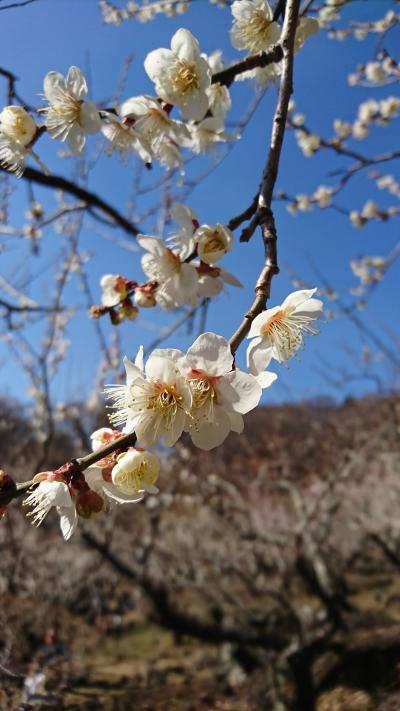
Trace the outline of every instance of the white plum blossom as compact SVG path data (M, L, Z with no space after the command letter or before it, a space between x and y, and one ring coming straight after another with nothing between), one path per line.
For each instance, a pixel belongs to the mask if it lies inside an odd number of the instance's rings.
M60 72L50 71L44 78L44 95L49 103L48 107L41 109L46 115L45 125L51 138L63 141L67 140L70 149L73 154L78 154L82 152L86 141L86 134L94 134L101 130L101 119L94 103L90 101L85 101L88 91L86 80L78 67L71 66L65 78Z
M19 177L23 174L26 158L30 155L37 159L37 157L29 147L33 140L36 134L37 128L32 117L20 106L11 105L5 107L0 114L0 165L13 172Z
M130 448L128 451L121 454L117 457L117 462L112 471L112 482L118 489L127 495L136 494L139 492L157 493L157 489L154 485L157 480L160 469L160 463L158 459L155 455L148 451L134 448Z
M296 140L299 147L302 151L304 156L309 157L315 154L318 150L320 146L321 140L317 134L311 133L302 129L297 129L295 133Z
M128 297L128 290L125 279L121 275L108 274L101 277L100 284L102 291L102 304L107 307L111 307L115 306Z
M171 49L157 49L148 54L144 64L146 73L155 84L158 96L166 102L179 107L184 117L190 120L201 120L208 110L208 97L206 91L211 84L211 71L207 62L201 55L198 41L188 30L181 28L174 35L171 41Z
M224 441L231 430L238 433L242 432L244 426L243 415L253 409L258 405L262 392L262 387L252 375L233 368L233 357L229 343L225 338L213 333L204 333L198 337L180 363L181 369L188 381L192 394L192 406L185 427L196 446L205 450L209 450L219 445ZM271 374L270 385L276 378L275 374Z
M232 104L228 87L219 83L213 83L208 87L206 91L209 103L209 110L214 118L220 119L223 122L227 113L231 108L231 104ZM207 55L203 55L206 60L207 60L213 75L223 70L224 68L221 51L217 50L207 57Z
M131 119L108 112L102 111L102 115L104 119L101 128L102 134L111 142L106 152L110 155L116 150L119 154L121 160L126 161L131 153L137 153L142 160L146 163L152 163L152 154L151 147L146 137L139 132Z
M256 53L266 50L279 40L280 34L280 28L277 22L273 22L273 12L270 6L266 0L235 0L231 6L231 10L234 18L234 22L230 32L231 43L236 49L243 50L247 50L251 53Z
M288 296L282 304L267 310L258 315L253 322L247 338L252 339L247 351L247 363L250 373L256 375L265 369L272 357L281 362L291 358L301 346L303 341L303 335L308 333L313 335L317 333L312 327L312 322L322 316L323 304L320 300L313 298L316 289L294 291Z
M142 257L141 264L144 273L152 280L158 284L155 296L157 303L164 308L171 309L184 304L194 306L197 302L197 274L194 266L181 260L180 256L165 245L161 239L151 236L139 235L137 240L140 246L148 252Z
M237 140L241 137L236 134L230 134L224 131L224 127L220 117L207 117L195 124L189 124L190 139L185 140L184 145L190 148L197 155L206 152L215 146L216 143L222 143Z
M60 519L60 526L62 534L65 540L69 539L75 531L77 524L77 514L75 506L70 494L68 486L64 482L58 481L41 481L25 500L23 504L34 508L27 516L32 516L32 522L38 527L52 508L55 507Z
M173 349L158 349L151 354L144 369L142 352L140 350L134 364L125 357L124 362L127 378L126 385L110 386L106 391L114 401L115 412L111 420L117 424L124 424L124 432L136 432L139 445L150 446L162 438L168 446L173 446L182 434L192 403L191 391L178 366L178 360L184 355Z
M174 143L181 144L182 140L189 137L189 132L184 122L172 120L169 115L162 107L159 101L154 97L143 95L144 96L133 97L123 102L119 107L118 111L119 115L132 121L135 131L139 133L150 147L156 157L166 135L176 142Z
M185 174L184 164L181 152L178 145L171 138L164 138L164 140L159 146L157 154L157 158L163 167L171 171L177 169L181 175Z
M225 225L217 224L212 226L208 225L201 225L196 231L194 238L197 244L198 255L202 262L211 265L218 261L228 252L232 250L233 237L232 233Z

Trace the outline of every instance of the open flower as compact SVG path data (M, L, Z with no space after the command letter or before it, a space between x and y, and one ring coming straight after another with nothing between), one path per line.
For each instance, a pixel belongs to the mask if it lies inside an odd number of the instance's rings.
M117 151L122 161L126 161L131 153L137 153L142 160L146 163L152 163L152 154L150 146L145 136L140 133L134 125L134 121L127 117L121 117L110 112L103 111L102 115L105 120L101 128L102 132L110 142L107 152L110 156L115 151Z
M111 418L116 425L125 424L124 432L135 432L141 445L150 446L162 437L168 446L173 446L181 435L192 404L192 397L190 387L179 370L178 361L182 356L181 352L171 349L158 349L151 354L144 369L140 350L134 364L125 357L124 362L127 375L127 382L125 386L111 386L105 390L114 401L115 412Z
M149 252L142 257L141 263L144 273L152 280L159 284L155 294L156 302L164 308L169 309L185 304L193 306L197 303L197 275L194 265L183 262L179 254L166 247L162 240L152 236L139 235L137 240L140 246Z
M231 251L233 239L232 232L224 225L218 224L213 226L203 225L197 229L194 237L197 242L198 255L202 261L209 265L211 265L220 260L227 252Z
M205 90L211 85L211 70L206 60L201 56L198 42L188 30L180 28L174 35L171 42L171 49L158 49L151 52L147 55L144 65L146 71L151 80L155 82L156 89L158 96L168 103L178 105L185 118L199 121L206 114L208 107L208 98Z
M230 34L232 45L237 49L241 50L245 49L253 54L267 49L280 39L280 28L277 22L273 22L273 13L271 8L266 0L235 0L230 8L235 19Z
M267 310L258 315L253 322L248 337L253 339L247 349L247 362L250 373L257 374L264 370L272 358L282 362L291 358L301 346L303 341L303 335L308 333L314 335L318 332L312 329L312 322L322 316L323 304L320 300L312 298L317 289L295 291L288 296L281 305Z
M256 407L262 394L262 387L253 376L233 368L233 358L229 343L224 337L209 332L199 336L189 349L180 366L190 386L192 394L192 408L186 420L185 428L189 433L195 445L204 450L210 450L223 442L231 430L240 433L244 425L242 415ZM277 377L271 374L271 383Z
M150 452L143 450L134 448L130 448L128 451L121 454L117 457L117 462L112 471L112 482L119 490L128 495L135 494L139 492L147 491L150 493L157 493L157 489L153 486L157 480L160 469L160 463L157 457Z
M86 139L86 134L92 134L98 132L101 127L101 121L98 112L94 103L84 100L88 92L87 82L78 67L73 66L69 69L66 79L61 73L52 71L47 74L44 80L44 94L50 106L40 110L46 113L45 125L51 138L63 141L67 140L70 149L73 154L79 154L83 149Z
M22 107L11 105L5 107L0 114L0 165L9 170L16 173L17 177L22 176L25 166L25 161L28 155L32 155L36 157L29 147L35 137L37 129L34 120Z
M190 135L186 126L183 122L171 119L169 115L162 107L159 101L154 97L143 95L144 96L133 97L123 102L119 107L118 111L119 115L132 121L135 130L146 142L150 147L156 156L166 135L178 144Z
M32 511L27 515L32 517L32 521L37 527L41 524L52 507L55 507L60 518L60 526L63 537L66 541L71 537L77 526L77 512L68 487L64 482L51 480L42 480L38 485L25 500L23 504L33 507Z

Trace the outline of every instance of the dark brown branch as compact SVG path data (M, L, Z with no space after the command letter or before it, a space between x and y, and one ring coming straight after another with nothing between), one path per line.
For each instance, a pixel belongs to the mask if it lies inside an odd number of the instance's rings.
M219 72L215 73L212 77L212 84L219 83L228 86L232 83L237 75L256 68L261 68L280 61L284 57L282 43L278 43L271 48L268 52L261 52L255 55L252 55L241 61Z
M251 307L245 316L241 324L230 340L231 349L234 354L249 331L252 322L258 314L262 312L270 293L270 287L273 276L279 272L276 247L277 235L273 213L271 209L273 191L277 177L287 118L289 100L292 90L294 43L299 7L299 0L288 0L286 10L281 43L283 54L282 71L278 101L273 121L271 144L263 174L262 181L259 193L257 211L253 222L254 228L258 223L261 228L265 253L265 263L255 287L256 297Z
M36 169L27 167L22 175L22 179L44 186L61 190L78 198L83 201L90 207L98 209L106 215L111 218L112 221L126 232L135 237L140 233L135 225L111 205L95 194L79 186L73 182L61 176L52 174L47 175ZM0 166L1 170L7 171Z

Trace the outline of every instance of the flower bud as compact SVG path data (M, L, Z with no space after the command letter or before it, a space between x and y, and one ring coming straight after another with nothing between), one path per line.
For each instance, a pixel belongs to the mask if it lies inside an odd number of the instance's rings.
M120 307L120 311L123 315L123 317L129 320L135 320L139 314L139 310L133 305L131 300L128 298L123 301Z
M113 484L126 494L131 494L147 488L152 487L157 480L160 469L160 463L157 457L148 451L132 448L118 456L117 462L112 471L112 480Z
M111 322L114 325L119 325L124 319L124 315L120 310L116 311L115 309L110 309L109 314Z
M147 287L138 287L134 293L134 301L137 306L143 308L148 308L156 306L155 291L154 287L150 289Z
M104 502L101 496L94 491L90 489L81 493L78 496L75 503L77 512L79 516L88 519L94 515L99 513L103 508Z
M128 293L127 280L123 277L119 275L107 274L102 277L100 281L100 285L102 289L102 304L107 307L111 307L115 306L128 297Z

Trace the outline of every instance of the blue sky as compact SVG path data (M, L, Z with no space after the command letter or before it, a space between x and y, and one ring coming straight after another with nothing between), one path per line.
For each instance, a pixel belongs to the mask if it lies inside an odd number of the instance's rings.
M43 77L51 69L65 73L73 63L87 74L93 100L99 101L113 93L123 61L129 53L134 55L123 97L152 92L152 86L143 69L144 56L152 49L169 46L171 36L181 26L193 31L205 53L221 47L227 63L243 56L229 45L230 12L200 0L184 15L174 19L160 17L146 25L131 20L118 27L103 25L96 0L39 0L28 7L2 12L2 51L1 66L14 72L20 79L17 89L26 101L39 106ZM278 303L293 289L287 269L312 286L321 286L321 272L338 292L358 285L349 267L349 259L365 254L387 255L399 239L398 218L385 224L373 221L362 230L355 230L345 217L329 209L290 216L282 203L274 204L279 236L279 258L281 273L273 282L271 305ZM306 115L309 126L323 136L332 136L332 119L354 120L359 102L368 98L382 98L396 93L396 84L376 89L347 86L347 75L372 56L374 41L370 38L362 42L354 40L338 43L321 34L311 38L297 57L294 96L298 111ZM278 369L279 381L267 395L268 401L297 400L326 394L338 398L373 391L377 384L362 377L355 353L359 353L366 338L345 318L340 317L324 321L318 338L310 338L299 358ZM187 203L197 211L202 222L226 222L250 203L257 187L266 155L276 94L274 88L269 89L239 142L222 164L194 190ZM72 280L65 293L65 300L81 308L69 325L67 334L71 344L67 357L52 385L53 397L65 399L83 397L93 386L98 360L98 342L76 279ZM253 287L262 262L262 244L257 234L247 246L237 244L222 264L239 277L246 288L221 295L210 307L207 328L229 338L251 302ZM31 281L26 291L43 304L51 293L61 237L50 228L44 234L41 257L35 259L15 242L2 256L2 274L20 284ZM313 192L319 184L333 184L328 172L349 164L324 152L313 158L304 158L290 133L286 138L277 186L291 194ZM84 226L80 236L80 249L89 255L88 273L95 300L100 301L99 278L106 272L121 273L130 278L140 278L139 251L125 251L102 239L89 224ZM377 287L365 312L357 312L360 319L394 351L398 350L398 285L399 271L396 263L382 284ZM124 211L132 188L132 171L120 165L116 158L101 156L89 177L89 188ZM145 312L136 322L119 326L124 352L132 357L140 343L148 344L173 316L154 310ZM364 175L353 179L336 202L348 208L360 209L367 199L375 199L383 207L395 204ZM27 379L0 343L1 389L11 396L26 397ZM371 156L398 147L398 119L388 128L374 128L368 140L354 144L354 149ZM74 170L73 161L58 158L59 144L44 138L36 148L52 172L72 175ZM351 18L362 21L383 16L392 3L383 0L353 3ZM238 120L251 100L253 87L241 82L232 89L234 107L228 121ZM11 224L24 225L23 211L26 207L26 185L21 181L15 189ZM387 386L394 384L394 370L385 358L373 368ZM184 350L197 334L187 335L184 328L164 343ZM47 207L55 206L50 192L34 187L35 197ZM360 379L345 380L339 386L330 381L342 379L341 370L348 369ZM26 332L34 344L41 336L39 326ZM393 31L385 45L395 53L396 35ZM162 173L157 167L145 180L150 184ZM196 174L210 161L202 159L192 167ZM394 162L383 170L400 178ZM101 326L108 339L113 328L104 321ZM1 98L5 102L6 86L0 83ZM124 233L115 231L123 240L131 241ZM144 208L151 203L148 197L141 203ZM89 140L89 150L94 147L96 139ZM370 343L373 355L379 349ZM327 303L329 313L335 305Z

